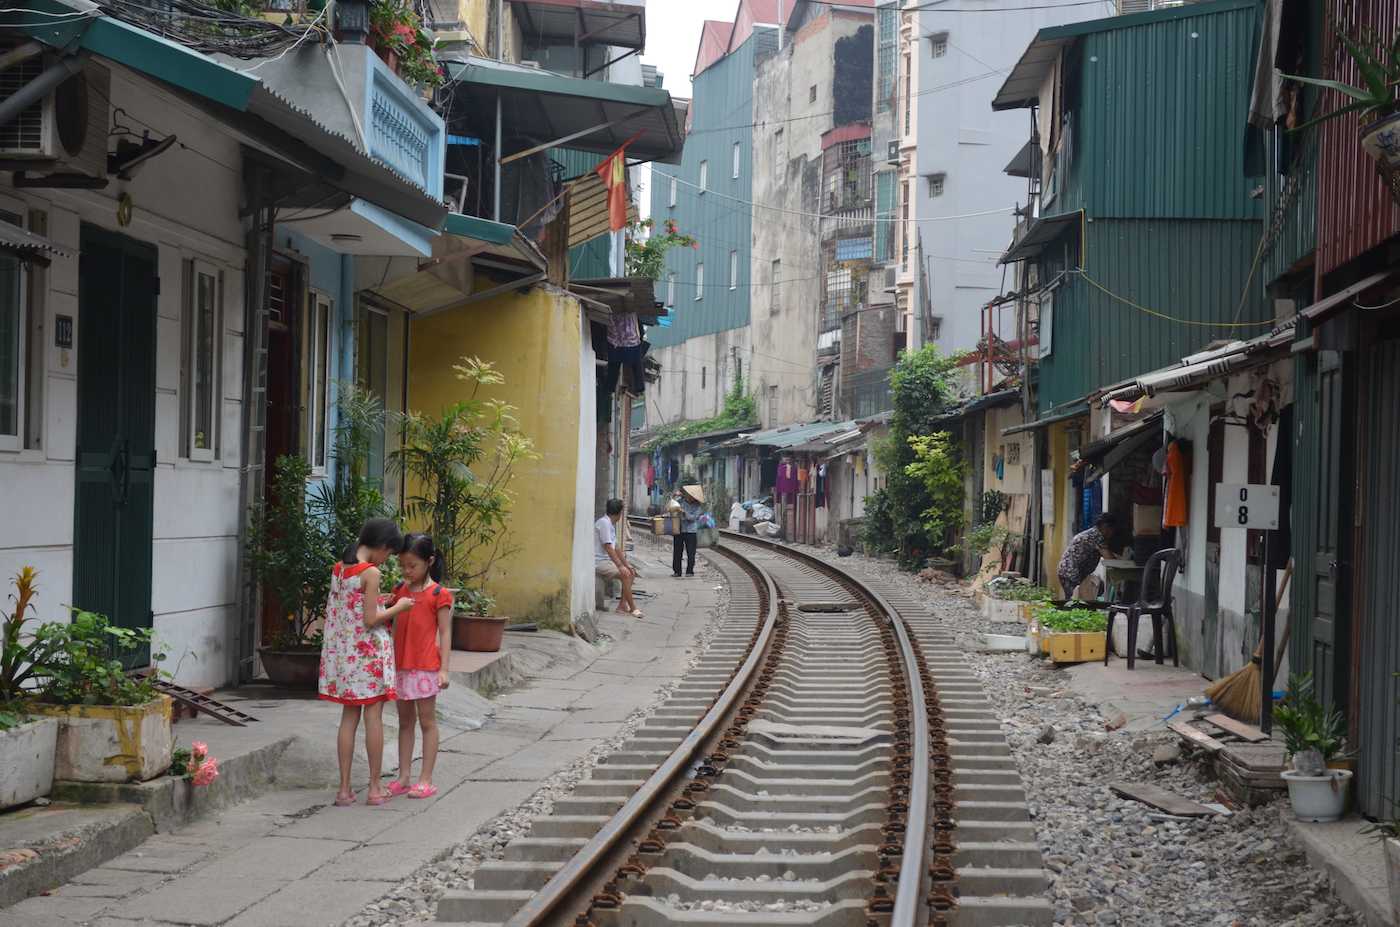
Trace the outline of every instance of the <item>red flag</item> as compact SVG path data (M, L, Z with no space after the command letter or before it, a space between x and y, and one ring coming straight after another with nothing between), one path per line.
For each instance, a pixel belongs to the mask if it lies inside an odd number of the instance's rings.
M608 201L610 224L610 231L615 233L626 228L627 215L625 147L647 130L643 129L626 142L616 151L594 168L608 190Z

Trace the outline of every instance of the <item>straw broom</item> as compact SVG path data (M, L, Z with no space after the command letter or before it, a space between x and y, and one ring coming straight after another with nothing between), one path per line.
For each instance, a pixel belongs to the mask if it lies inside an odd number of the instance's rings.
M1256 724L1260 721L1261 701L1260 673L1264 641L1262 637L1250 662L1239 670L1213 683L1204 693L1224 714L1250 724ZM1276 593L1275 610L1280 604L1291 575L1292 563L1291 557ZM1289 632L1289 625L1285 624L1284 639L1280 646L1281 653ZM1276 672L1280 661L1276 659L1273 664Z

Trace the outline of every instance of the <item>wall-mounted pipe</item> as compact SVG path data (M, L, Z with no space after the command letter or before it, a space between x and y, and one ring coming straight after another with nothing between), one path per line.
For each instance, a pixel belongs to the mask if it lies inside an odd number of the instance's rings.
M74 55L63 59L43 72L30 82L0 103L0 126L6 125L31 105L71 76L85 67L92 57L92 52L86 48Z

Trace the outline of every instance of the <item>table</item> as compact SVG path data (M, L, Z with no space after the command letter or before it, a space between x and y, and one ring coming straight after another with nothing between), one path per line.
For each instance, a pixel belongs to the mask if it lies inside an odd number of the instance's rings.
M1120 559L1110 560L1106 559L1102 561L1110 590L1110 597L1112 601L1122 602L1129 583L1140 586L1143 577L1144 567L1129 559Z

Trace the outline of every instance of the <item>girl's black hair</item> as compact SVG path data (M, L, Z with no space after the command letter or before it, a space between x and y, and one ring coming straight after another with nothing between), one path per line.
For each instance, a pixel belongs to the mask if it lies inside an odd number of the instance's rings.
M378 517L367 520L362 527L358 540L348 547L343 558L344 564L351 565L357 563L359 547L376 548L387 545L395 555L401 551L404 541L402 532L394 521L385 517Z
M433 582L441 582L444 570L442 553L435 545L433 539L429 534L422 532L412 532L405 537L400 552L412 554L428 564L428 575Z

